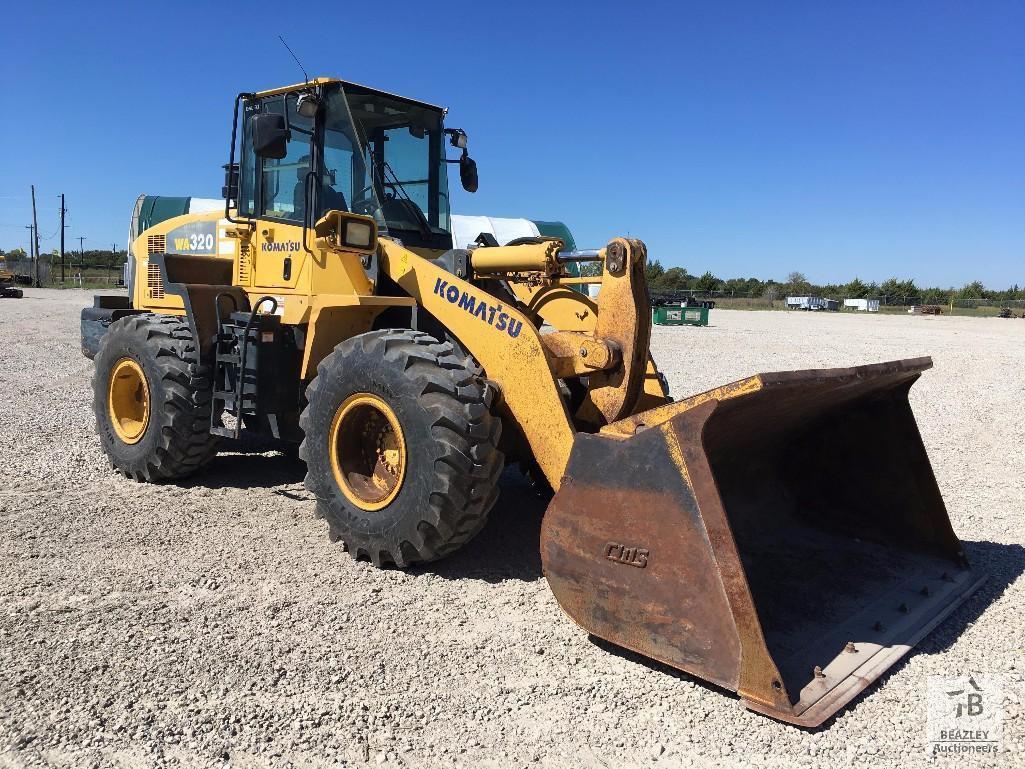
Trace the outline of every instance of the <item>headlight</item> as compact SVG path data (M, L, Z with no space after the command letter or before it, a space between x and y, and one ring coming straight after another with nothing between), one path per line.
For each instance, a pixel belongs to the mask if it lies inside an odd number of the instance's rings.
M358 248L367 248L370 246L372 234L372 228L370 224L364 222L352 221L346 221L344 241L346 245Z
M377 229L374 220L368 217L339 210L330 210L314 224L315 242L317 248L340 253L355 251L371 255L377 248Z

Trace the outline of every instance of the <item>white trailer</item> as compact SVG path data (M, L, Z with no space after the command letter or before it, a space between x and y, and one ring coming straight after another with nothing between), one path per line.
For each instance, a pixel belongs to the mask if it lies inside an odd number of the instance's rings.
M809 296L788 296L786 299L786 305L788 309L797 310L823 310L827 309L827 302L823 297Z
M857 311L872 312L879 312L880 300L876 299L858 298L848 298L844 300L844 308L853 309Z

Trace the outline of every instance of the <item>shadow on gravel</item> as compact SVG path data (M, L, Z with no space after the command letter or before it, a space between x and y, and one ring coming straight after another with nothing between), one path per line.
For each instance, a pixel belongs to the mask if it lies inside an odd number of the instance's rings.
M989 576L985 583L942 623L917 645L911 653L939 653L950 647L967 627L976 621L990 605L1000 598L1006 591L1025 571L1025 547L1019 544L1005 544L988 541L962 540L972 569ZM890 670L899 669L903 662Z
M593 635L588 633L588 640L600 649L608 653L678 680L692 683L705 690L711 695L722 696L734 700L740 699L735 693L716 684L696 677L665 664L639 654Z
M270 488L301 483L305 476L305 464L298 459L279 454L219 454L199 474L179 483L182 487L218 489L231 488L243 489L252 488Z
M476 579L491 583L513 580L532 582L541 578L542 572L539 546L541 521L547 505L523 479L519 471L514 468L505 471L500 481L500 498L489 515L488 523L480 533L456 553L436 563L427 564L410 570L414 574L431 573L447 579Z
M1025 571L1025 547L1017 544L1004 544L987 541L962 540L972 568L988 575L987 581L948 617L862 693L822 725L812 730L778 722L781 728L800 729L812 733L828 730L838 716L855 711L864 697L869 696L888 681L889 677L901 670L916 655L939 654L951 647L966 629L980 618L988 607L1001 597L1005 592ZM708 691L710 695L719 695L732 700L740 699L734 692L690 675L589 634L589 640L604 651L682 681L689 681ZM963 670L938 671L951 676L962 674ZM1014 629L1006 629L1009 634L1015 633Z

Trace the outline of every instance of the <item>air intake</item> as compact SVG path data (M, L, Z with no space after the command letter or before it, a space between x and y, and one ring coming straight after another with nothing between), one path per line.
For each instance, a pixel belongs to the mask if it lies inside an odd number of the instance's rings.
M147 290L149 299L163 299L165 295L164 287L159 265L150 261L148 265L147 282ZM164 236L159 236L162 240Z

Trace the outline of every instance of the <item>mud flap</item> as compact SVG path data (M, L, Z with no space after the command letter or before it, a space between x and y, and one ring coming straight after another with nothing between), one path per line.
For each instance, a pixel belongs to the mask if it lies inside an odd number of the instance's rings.
M977 588L985 578L970 570L946 511L908 401L908 390L932 361L922 358L859 367L762 374L610 424L597 434L577 436L564 480L543 520L541 546L545 574L560 605L582 628L601 638L739 693L748 708L797 725L818 726L867 687Z

